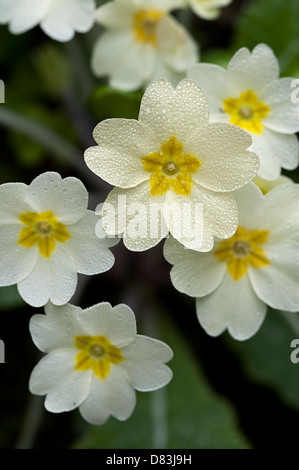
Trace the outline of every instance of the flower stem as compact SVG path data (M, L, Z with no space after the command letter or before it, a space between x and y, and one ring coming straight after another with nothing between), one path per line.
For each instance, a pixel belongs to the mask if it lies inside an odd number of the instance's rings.
M167 429L166 406L166 394L164 388L151 393L151 406L153 429L153 449L163 449L167 448L167 440L168 434Z
M43 145L49 151L63 158L63 160L75 167L88 181L93 187L99 187L100 180L89 170L85 164L83 157L83 152L81 152L71 143L52 130L37 121L20 114L6 107L0 107L0 124L15 131L19 132L29 137Z
M44 411L43 407L44 397L33 395L32 394L29 398L23 425L19 436L15 446L16 449L29 449L33 448L37 434L41 424L42 418Z

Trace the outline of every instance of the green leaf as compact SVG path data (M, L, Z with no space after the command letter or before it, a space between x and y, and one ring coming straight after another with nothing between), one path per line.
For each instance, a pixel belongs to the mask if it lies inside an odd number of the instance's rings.
M243 342L238 342L227 336L227 343L232 350L236 352L242 363L244 372L252 380L275 390L279 395L284 403L299 410L299 365L291 363L290 356L292 350L290 346L292 339L299 338L299 334L291 325L291 321L296 319L299 323L298 313L284 313L269 309L266 319L261 329L255 336L248 340Z
M249 448L250 444L240 430L235 412L231 404L212 390L199 365L192 356L187 345L171 323L167 321L163 326L163 340L172 347L175 356L169 364L173 371L174 377L167 387L152 393L137 393L137 405L133 414L129 420L123 423L111 418L102 426L97 427L80 422L82 437L75 444L74 448L104 448L108 449L143 448L187 449L194 448L204 449L229 448Z
M45 152L43 148L40 144L36 142L24 135L19 133L15 133L7 135L11 146L13 150L17 164L22 167L35 168L42 165L45 160Z
M234 48L237 49L245 46L251 49L257 44L262 42L267 44L273 49L279 60L282 74L293 76L298 68L299 58L299 4L298 0L253 0L246 5L241 12L240 17L236 25L236 35L234 41Z
M16 108L20 115L29 121L32 120L33 124L36 122L44 126L45 129L49 129L49 131L57 131L57 134L65 136L69 141L73 141L77 139L75 132L72 128L66 115L60 111L50 111L46 108L44 106L34 105L30 103L19 103ZM21 167L35 168L43 164L47 156L47 152L44 145L25 133L14 132L12 133L8 133L8 138L17 162ZM61 163L60 155L58 152L57 154L53 154L54 158Z
M201 58L201 62L208 63L212 63L220 66L224 68L227 68L227 66L233 54L233 51L229 49L213 48L215 49L210 49L202 52Z
M109 86L101 85L93 92L89 100L88 105L90 110L97 122L101 121L108 118L118 118L137 119L142 95L142 91L131 92L127 92L110 88Z
M25 305L25 303L22 299L19 294L16 286L14 285L15 286L1 287L0 288L0 311L16 308L20 306Z

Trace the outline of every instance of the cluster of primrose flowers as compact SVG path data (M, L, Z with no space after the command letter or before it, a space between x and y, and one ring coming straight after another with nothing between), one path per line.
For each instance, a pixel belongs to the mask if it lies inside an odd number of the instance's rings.
M208 19L217 16L219 7L229 4L231 0L198 0L164 1L162 12L160 2L137 0L115 0L96 10L96 19L108 29L95 46L93 68L98 75L109 75L112 84L127 89L140 86L157 77L147 88L142 99L138 120L108 119L97 125L93 134L97 145L86 150L85 162L94 173L115 187L108 195L99 216L87 210L88 194L82 183L74 177L62 179L58 173L47 172L35 178L29 186L22 183L8 183L0 186L0 286L17 284L19 293L28 304L35 307L45 306L45 314L34 315L29 324L34 343L46 354L32 371L29 387L33 394L46 395L45 406L51 412L69 411L77 407L88 422L102 425L111 415L123 421L131 415L136 401L135 390L152 391L164 386L171 380L172 372L166 364L172 357L171 348L161 341L137 334L134 312L126 305L112 306L104 301L85 310L69 304L77 285L77 273L92 275L107 272L115 261L110 249L122 238L126 248L135 251L148 250L168 236L164 246L165 259L172 264L171 279L175 289L195 298L198 320L209 335L217 336L227 329L235 339L244 340L257 333L265 317L267 306L292 312L298 311L299 219L299 188L292 181L280 175L281 168L294 169L298 164L299 107L291 98L291 78L279 79L278 62L270 48L261 43L251 52L243 47L232 58L227 69L208 64L194 64L188 68L187 75L175 88L168 79L176 83L175 72L184 74L189 62L197 62L193 41L168 13L174 7L191 6L196 13ZM67 40L77 31L84 32L90 28L95 8L94 0L73 0L72 15L66 8L70 1L3 0L0 6L1 21L10 23L11 32L20 33L40 23L43 30L56 39ZM124 47L130 52L130 62L125 61ZM175 53L171 46L173 39L178 41Z
M70 41L76 32L85 33L89 31L95 23L105 29L99 36L93 47L91 62L92 71L97 77L108 76L110 86L126 90L131 90L146 86L154 79L164 77L176 84L184 77L188 66L195 63L199 60L198 46L186 28L171 14L173 10L191 8L198 16L208 20L213 20L220 15L221 8L230 4L233 0L112 0L97 8L95 0L0 0L0 24L9 24L10 31L15 34L19 34L39 25L44 32L52 38L58 41Z

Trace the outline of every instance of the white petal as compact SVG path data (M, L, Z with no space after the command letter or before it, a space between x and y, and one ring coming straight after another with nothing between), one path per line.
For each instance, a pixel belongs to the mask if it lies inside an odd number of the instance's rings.
M196 312L201 325L210 336L218 336L227 328L232 337L238 340L244 340L248 339L258 331L265 318L267 307L255 294L251 286L247 275L243 276L240 280L234 281L228 273L227 273L219 287L212 293L205 297L196 299Z
M110 82L110 86L128 91L137 89L144 86L151 78L155 69L156 57L156 51L150 43L140 43L133 41L121 59L115 63L115 67L111 74Z
M10 21L17 6L19 2L19 0L2 0L0 4L0 24L4 24Z
M188 69L187 74L188 78L195 80L203 90L206 95L208 99L209 110L212 116L221 112L224 116L228 115L222 111L223 107L223 100L228 97L228 92L226 88L226 71L224 68L214 64L202 63L191 65Z
M119 62L125 60L126 54L132 44L133 40L131 32L126 30L117 30L115 31L109 31L102 33L95 43L93 49L92 53L91 66L94 74L99 77L112 74Z
M163 58L159 55L157 55L156 59L155 68L153 71L152 75L146 84L148 87L152 81L163 78L167 79L173 86L177 86L180 81L185 78L185 73L181 72L178 72L169 67L163 60Z
M184 142L186 137L195 127L199 127L203 124L208 122L209 117L207 99L196 82L188 79L182 80L174 90L172 86L166 79L160 79L152 83L145 92L142 99L139 116L139 120L151 128L160 144L168 140L171 135L176 135L180 141Z
M110 86L125 90L134 90L141 87L147 81L151 79L155 66L156 56L156 51L151 44L141 43L136 42L134 36L133 31L124 29L126 30L116 30L108 31L101 35L94 47L93 51L91 64L94 72L98 77L108 75Z
M68 302L74 293L77 285L77 278L76 269L72 258L68 252L58 244L57 244L50 258L46 258L40 255L34 268L30 274L25 279L18 283L18 289L21 296L28 304L36 307L40 307L46 304L49 300L56 305L62 305Z
M132 16L135 9L134 3L127 0L118 0L113 2L111 1L101 6L96 10L95 17L96 21L100 24L108 28L122 29L123 28L130 28L131 26Z
M159 22L157 28L157 49L169 67L177 71L182 72L186 71L188 66L198 61L199 57L196 44L192 37L188 34L187 30L170 15L164 15Z
M82 0L61 0L52 2L45 18L41 23L42 30L52 38L59 41L68 41L73 38L75 32L77 31L83 33L87 32L92 26L94 22L94 18L95 4L94 0L85 0L83 3Z
M193 297L200 297L211 293L218 287L221 282L226 271L226 267L225 263L220 263L212 253L201 253L187 249L172 238L166 240L164 247L164 255L166 251L166 259L173 259L172 255L172 251L174 251L174 257L176 261L170 273L171 280L175 288L179 291Z
M236 97L247 90L251 89L259 96L260 93L267 84L273 80L277 79L279 75L279 65L272 49L265 44L258 44L252 51L252 53L245 47L238 50L229 63L227 70L227 84L230 90L231 97Z
M85 334L93 336L105 335L112 344L118 348L122 348L130 343L135 339L136 333L136 322L134 313L126 304L120 304L112 308L109 303L103 302L84 310L80 319L80 325Z
M80 221L73 225L68 227L72 237L65 243L65 246L72 256L76 267L76 271L83 274L92 275L102 273L108 271L113 266L115 259L108 247L113 246L118 242L118 240L106 238L98 238L95 232L96 228L96 224L101 224L99 219L92 211L87 211Z
M272 190L277 186L282 184L293 183L294 183L292 179L284 175L280 175L280 177L275 180L272 181L263 179L257 175L253 178L252 182L256 185L262 190L263 194L266 194Z
M217 193L206 189L194 183L191 193L187 198L176 194L171 190L167 192L164 207L164 214L167 225L172 235L181 243L188 248L198 251L209 251L213 248L214 240L214 236L221 238L227 238L233 235L237 229L238 217L237 207L233 196L229 193Z
M222 7L228 5L233 0L209 0L208 2L205 0L189 0L190 4L191 7L198 16L207 20L212 20L218 18L220 14L220 8L218 7Z
M33 394L42 395L47 394L45 401L45 408L49 411L56 413L72 410L81 404L85 399L89 393L91 377L91 371L75 371L75 360L77 352L75 349L60 349L50 353L41 360L33 370L29 382L29 389Z
M31 206L25 201L28 189L28 186L22 183L8 183L0 185L0 198L1 202L0 213L0 224L20 223L19 219L19 215L24 212L28 212L33 210Z
M127 377L123 377L119 372L117 374L112 370L110 375L108 384L110 393L110 407L111 415L121 421L127 420L131 415L136 405L136 392L132 387L127 380ZM117 365L111 368L117 368Z
M261 191L257 185L251 182L246 185L233 193L235 199L237 204L239 216L239 225L245 227L249 230L255 230L258 226L263 226L264 214L264 197Z
M270 83L263 91L259 99L270 107L270 112L263 120L264 125L274 131L282 133L295 133L299 131L299 103L292 102L291 96L293 92L291 85L293 78L281 78Z
M49 352L55 349L66 348L74 348L74 337L83 333L78 322L78 318L82 312L82 308L67 304L59 307L52 304L48 303L45 308L46 315L34 315L30 320L29 328L34 343L42 352Z
M87 209L88 197L87 191L83 184L79 179L72 177L68 177L62 180L61 176L57 173L53 172L47 172L40 175L32 181L28 189L26 201L33 206L36 212L41 212L51 210L61 223L65 224L76 223L83 215Z
M295 240L299 242L299 186L296 184L284 184L273 189L266 195L264 204L263 227L271 232L269 240L273 241L282 240Z
M18 34L23 33L36 26L42 19L48 10L51 0L42 0L44 1L36 0L1 0L0 7L0 23L10 23L9 29L14 34Z
M172 350L164 343L160 341L140 335L137 335L135 341L128 346L124 347L122 351L125 360L118 366L124 370L125 370L133 387L140 391L151 391L156 390L166 385L172 379L172 372L164 363L169 361L173 356Z
M135 408L136 402L136 395L134 390L117 367L112 365L110 373L105 380L93 377L91 384L90 392L87 398L82 404L79 409L84 419L93 424L103 424L109 417L111 415L120 420L123 421L129 418Z
M84 156L87 166L95 173L110 184L124 188L128 188L136 186L140 183L149 179L150 174L145 171L141 159L142 157L159 150L159 146L154 136L149 128L136 120L130 119L108 119L97 125L94 131L94 138L99 146L87 149Z
M22 228L22 224L11 224L7 225L0 225L0 286L6 286L18 283L27 277L33 270L37 261L38 255L37 247L26 248L18 243L20 232Z
M163 248L163 254L167 262L174 265L180 263L184 260L185 255L191 251L187 249L187 248L176 240L170 235L169 236L165 241Z
M260 159L260 167L258 173L259 176L265 179L271 180L275 180L280 176L281 168L282 167L289 170L295 169L298 164L299 145L298 140L295 135L291 135L278 133L264 127L264 128L261 134L252 134L253 139L253 143L250 149L258 155Z
M250 267L249 272L249 276L253 287L258 297L273 308L294 312L298 311L299 303L299 292L298 288L299 282L299 243L291 241L282 242L273 244L268 243L263 245L270 263L268 266L257 269Z
M195 130L188 138L184 147L184 151L188 153L194 153L202 163L199 169L192 177L194 181L208 189L222 192L231 191L239 188L249 182L257 173L259 166L259 157L253 153L245 149L251 145L251 139L248 133L235 126L224 123L212 123L200 129Z
M128 0L134 3L140 7L141 4L141 6L146 5L146 7L150 9L163 11L166 12L182 6L182 0L163 0L163 2L160 1L162 0Z
M116 188L110 192L103 206L103 215L102 220L105 231L110 235L124 233L123 240L125 245L129 250L136 251L144 251L158 244L160 240L166 236L169 230L166 225L163 212L164 195L154 197L149 194L149 184L147 181L134 188L123 190Z
M170 347L162 341L158 340L142 335L137 335L134 341L127 346L123 348L124 353L125 357L125 361L121 364L125 363L126 361L131 362L138 364L147 363L155 364L160 363L165 363L169 361L173 358L173 353Z

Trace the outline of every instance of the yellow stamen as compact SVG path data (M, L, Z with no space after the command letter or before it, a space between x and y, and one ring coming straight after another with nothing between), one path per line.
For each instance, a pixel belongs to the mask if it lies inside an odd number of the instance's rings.
M228 98L224 100L223 105L224 111L231 115L230 122L231 123L251 132L258 134L262 133L263 127L261 120L267 116L270 110L268 106L262 102L258 101L257 95L251 90L248 90L241 94L238 99L232 98Z
M153 174L152 175L149 180L150 188L150 195L155 196L162 195L171 189L177 194L187 196L190 194L193 183L193 181L190 175L194 173L198 170L202 163L195 155L184 153L182 143L178 140L176 136L171 136L168 140L161 145L160 152L154 152L141 158L145 170Z
M142 43L149 43L156 47L157 43L156 32L158 23L161 18L164 14L164 11L154 10L140 10L135 13L133 20L133 28L135 36L135 41Z
M75 346L81 351L76 355L75 369L83 371L91 369L98 378L105 379L108 375L110 371L110 364L117 364L123 361L124 359L120 350L111 344L111 342L104 336L88 336L80 335L75 337Z
M56 240L62 243L66 241L70 238L70 234L64 224L57 222L58 218L54 215L52 211L47 211L41 213L29 212L20 214L19 219L25 226L20 232L18 243L26 248L30 248L37 244L40 254L48 259L54 250L56 245Z
M239 226L235 234L227 240L220 242L218 246L214 251L214 256L221 262L227 262L227 269L234 281L238 281L240 279L247 273L247 269L249 265L257 269L263 267L268 266L270 263L264 250L260 245L264 244L268 240L269 232L266 230L254 230L250 231L243 227Z

